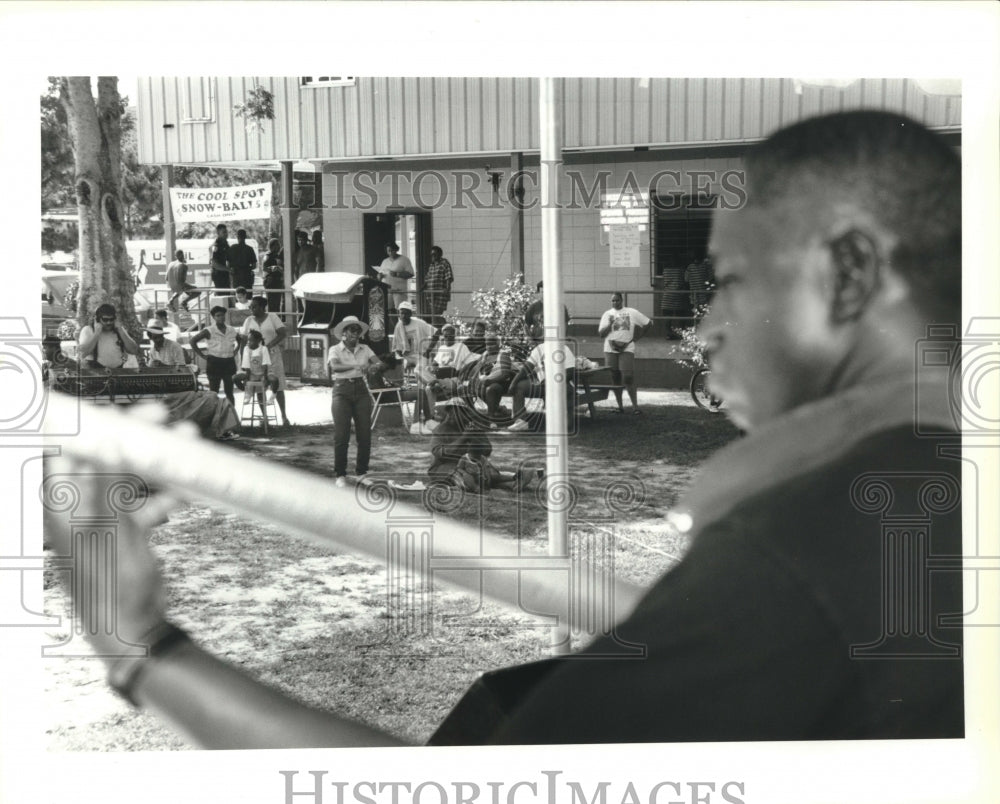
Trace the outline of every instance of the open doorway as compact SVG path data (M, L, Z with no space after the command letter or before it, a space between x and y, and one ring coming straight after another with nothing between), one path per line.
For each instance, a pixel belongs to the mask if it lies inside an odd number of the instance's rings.
M423 286L432 240L431 212L415 210L404 210L397 212L365 213L363 217L363 245L367 271L376 270L386 256L385 246L393 241L399 244L401 254L409 258L414 267L415 275L410 281L408 295L410 300L414 302L420 315L425 315L423 300L418 298L417 289Z

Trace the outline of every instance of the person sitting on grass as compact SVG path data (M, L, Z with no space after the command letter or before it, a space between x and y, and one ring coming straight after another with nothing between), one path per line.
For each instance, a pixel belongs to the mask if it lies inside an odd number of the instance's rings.
M533 479L541 477L540 470L501 471L488 460L493 450L488 434L474 419L471 410L461 398L453 398L436 406L435 417L439 423L432 436L431 449L433 460L428 472L432 479L461 487L470 492L481 493L494 488L525 489Z
M242 371L234 376L234 383L240 383L242 388L249 383L254 383L259 389L257 393L261 411L266 411L265 404L265 391L269 385L268 371L271 363L269 350L263 345L263 334L258 330L250 330L248 334L248 340L243 352L241 364Z
M530 428L525 402L527 398L545 398L546 374L544 341L536 328L535 333L536 344L521 368L517 372L509 384L507 392L513 396L513 410L514 422L505 429L509 432L519 432ZM572 392L571 383L575 375L575 357L569 347L564 343L557 347L557 363L555 370L564 369L566 377L567 394Z

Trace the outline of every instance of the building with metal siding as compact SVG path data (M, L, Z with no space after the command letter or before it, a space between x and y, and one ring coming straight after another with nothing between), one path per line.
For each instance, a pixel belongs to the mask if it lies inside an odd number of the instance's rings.
M150 164L196 164L231 165L282 160L346 160L538 151L538 81L525 78L411 78L357 77L347 86L304 86L299 77L188 77L184 78L139 78L137 100L140 161ZM845 87L814 85L791 79L731 78L567 78L563 80L564 147L596 150L642 146L664 148L745 143L762 138L773 130L807 116L861 106L898 111L910 115L937 129L959 130L962 104L959 95L931 95L909 79L860 79ZM248 131L231 110L256 83L274 93L275 120L259 131Z
M327 270L361 271L377 257L380 243L366 243L386 220L395 220L396 232L420 269L432 241L442 247L455 268L454 305L467 311L470 291L495 284L522 268L529 283L541 277L541 250L537 184L526 178L523 215L512 208L506 182L523 159L525 170L538 172L538 81L525 78L409 78L363 77L333 80L336 85L308 85L298 76L255 79L274 95L275 119L259 130L249 129L231 112L256 81L242 77L140 78L137 103L140 160L146 163L277 169L280 162L294 162L294 169L323 174L323 223ZM861 79L846 83L750 78L563 78L563 140L565 167L588 189L604 174L609 192L631 187L658 192L650 183L662 170L676 170L686 179L671 191L697 196L690 178L701 170L714 176L698 191L717 195L724 190L718 177L740 168L742 149L780 127L815 114L855 108L877 108L902 112L948 134L957 145L961 118L961 97L906 79ZM707 227L692 227L692 240L666 249L654 230L658 222L652 213L642 241L638 266L610 271L608 237L600 224L599 199L565 210L561 218L563 265L568 300L578 320L590 327L615 287L632 294L629 303L649 314L659 314L656 275L705 239ZM431 192L436 174L449 189L441 203ZM395 193L387 171L409 171L410 180L398 180ZM489 183L487 167L502 174L499 193ZM416 175L428 174L422 192L413 190Z

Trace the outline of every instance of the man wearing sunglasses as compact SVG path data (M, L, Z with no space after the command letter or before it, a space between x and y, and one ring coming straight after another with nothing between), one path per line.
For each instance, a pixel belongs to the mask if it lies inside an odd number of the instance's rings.
M139 355L139 346L123 327L117 326L117 314L113 305L106 303L97 308L93 325L84 326L79 333L79 357L89 365L104 368L121 368L128 354Z

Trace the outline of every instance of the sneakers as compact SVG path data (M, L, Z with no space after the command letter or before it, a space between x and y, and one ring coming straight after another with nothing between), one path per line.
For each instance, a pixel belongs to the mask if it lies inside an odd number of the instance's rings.
M371 485L373 481L367 472L359 475L357 479L358 485L366 486Z
M335 480L335 488L346 488L347 484L346 478L343 476L338 476Z
M505 429L509 432L519 432L524 431L530 429L529 423L524 419L518 419Z

